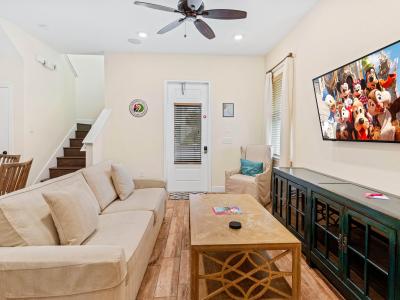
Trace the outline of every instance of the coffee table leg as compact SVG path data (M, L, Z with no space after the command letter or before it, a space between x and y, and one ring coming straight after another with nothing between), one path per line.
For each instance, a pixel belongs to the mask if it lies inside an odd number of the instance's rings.
M301 269L300 258L301 254L300 253L301 249L300 246L296 246L292 248L292 293L293 299L300 299L301 287Z
M191 249L191 299L194 300L198 300L199 298L199 254L195 249Z

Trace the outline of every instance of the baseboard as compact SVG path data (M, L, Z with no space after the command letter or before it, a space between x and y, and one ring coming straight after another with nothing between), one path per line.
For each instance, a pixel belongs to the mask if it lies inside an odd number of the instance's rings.
M223 186L212 186L212 190L210 191L217 193L221 193L225 192L225 187Z
M90 124L90 125L94 124L95 120L96 119L77 119L76 122L82 124Z
M77 126L75 123L71 128L58 146L50 157L46 164L44 166L39 173L39 174L34 181L34 183L37 183L44 179L45 179L49 178L50 174L49 173L49 168L53 167L57 165L57 157L59 157L63 156L63 148L69 146L69 139L74 137Z

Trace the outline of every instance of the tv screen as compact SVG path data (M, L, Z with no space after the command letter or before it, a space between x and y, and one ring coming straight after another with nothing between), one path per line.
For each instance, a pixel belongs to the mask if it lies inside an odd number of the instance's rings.
M399 41L314 79L313 83L320 121L322 135L324 140L341 141L391 142L400 142L400 100L399 88L397 80L397 70L400 54L400 41Z

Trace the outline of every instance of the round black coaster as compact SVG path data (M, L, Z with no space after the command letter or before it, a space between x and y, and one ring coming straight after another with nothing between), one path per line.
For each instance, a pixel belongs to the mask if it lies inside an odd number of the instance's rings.
M231 229L235 229L236 230L241 228L242 226L240 222L236 221L231 221L229 224L229 226Z

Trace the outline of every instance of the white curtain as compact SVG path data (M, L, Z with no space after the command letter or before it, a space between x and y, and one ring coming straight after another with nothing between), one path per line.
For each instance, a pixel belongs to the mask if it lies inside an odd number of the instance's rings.
M283 67L282 87L281 110L281 121L280 154L279 167L291 167L292 162L293 132L293 57L288 57L285 61Z
M270 72L266 74L265 95L265 115L266 125L265 123L266 129L266 145L271 145L272 139L271 135L272 127L272 105L273 89L272 76L272 72Z

